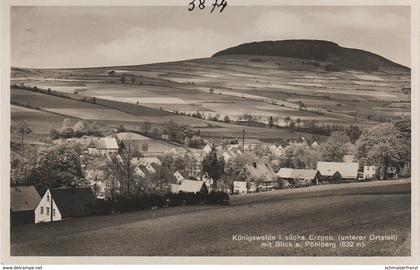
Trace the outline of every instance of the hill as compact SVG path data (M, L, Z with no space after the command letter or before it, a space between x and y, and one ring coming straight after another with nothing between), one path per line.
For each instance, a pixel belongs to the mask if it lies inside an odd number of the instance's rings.
M329 68L340 70L344 68L368 71L376 71L384 69L400 69L408 71L409 68L393 62L379 55L367 51L342 47L333 42L320 40L284 40L280 41L267 41L246 43L217 52L213 57L229 55L254 55L275 56L296 58L320 61L332 64Z

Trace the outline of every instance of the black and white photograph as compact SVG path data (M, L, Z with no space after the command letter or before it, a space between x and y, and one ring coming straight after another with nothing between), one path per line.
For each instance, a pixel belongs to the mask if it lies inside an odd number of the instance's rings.
M372 257L411 258L419 240L413 237L419 206L412 204L412 192L418 193L412 158L413 125L419 119L411 115L418 104L413 103L413 71L413 40L412 5L397 1L393 5L318 5L316 0L312 5L243 5L227 0L187 0L178 5L123 5L49 5L10 4L10 64L5 72L9 79L6 98L9 124L2 127L10 140L4 143L10 150L1 157L8 174L2 181L9 199L2 219L8 219L9 250L4 251L12 258L39 257L203 257L308 258Z

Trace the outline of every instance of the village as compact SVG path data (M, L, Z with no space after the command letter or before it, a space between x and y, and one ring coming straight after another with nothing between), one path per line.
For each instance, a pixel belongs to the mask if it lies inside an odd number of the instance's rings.
M54 139L42 153L38 153L32 169L22 168L17 161L12 162L11 201L11 221L13 225L29 223L41 223L106 213L96 211L98 206L117 201L132 202L131 211L181 205L209 203L209 194L224 194L219 204L228 204L229 196L245 196L250 193L267 192L283 189L308 188L320 185L406 178L410 176L409 150L405 147L410 140L409 122L403 120L393 123L387 123L367 128L358 134L358 138L350 138L345 131L335 131L323 143L301 137L300 141L290 141L286 144L256 143L250 140L234 138L222 140L217 144L195 136L194 140L200 141L195 148L183 146L175 147L160 153L149 151L150 138L138 132L116 129L108 136L91 136L89 131L70 138L60 136L60 132L52 131ZM144 199L155 195L160 197L163 203ZM74 126L88 126L93 124L85 121ZM186 197L186 194L196 194L198 197ZM180 197L174 197L166 194L180 194ZM162 140L168 140L164 133ZM179 203L169 203L170 199Z

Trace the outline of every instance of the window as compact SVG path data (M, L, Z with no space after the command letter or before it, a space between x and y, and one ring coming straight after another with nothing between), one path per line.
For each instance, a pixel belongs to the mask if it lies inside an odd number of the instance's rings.
M51 201L50 200L50 197L48 193L46 197L47 202Z
M43 214L44 212L44 208L42 207L40 207L40 214Z
M52 209L52 216L55 216L55 209Z
M48 206L46 209L46 215L49 215L49 212L50 208Z

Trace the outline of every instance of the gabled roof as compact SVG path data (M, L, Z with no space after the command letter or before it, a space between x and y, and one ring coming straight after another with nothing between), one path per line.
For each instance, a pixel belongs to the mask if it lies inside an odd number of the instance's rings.
M143 165L139 165L138 167L137 165L137 169L141 171L145 176L145 177L150 173L148 169Z
M187 171L183 170L178 170L174 173L178 172L184 179L188 179L189 175Z
M358 174L358 170L359 164L357 163L332 162L331 162L318 162L317 167L318 171L324 176L332 176L337 172L339 172L342 178L352 178L356 179Z
M16 187L11 187L10 190L10 207L11 211L15 212L20 211L25 211L34 210L37 206L41 200L41 198L34 186L18 186Z
M262 162L254 162L251 164L246 164L239 174L244 173L246 170L249 174L251 179L249 180L253 180L253 181L261 179L266 182L270 182L278 180L277 179L277 177L271 166L269 164Z
M116 150L120 149L119 148L115 138L112 138L107 137L103 138L98 138L92 139L92 141L90 145L91 148L92 146L97 149Z
M161 165L161 161L158 158L154 157L137 157L139 158L134 158L130 161L134 164L137 165L142 165L146 166L150 164L154 164Z
M135 141L139 140L143 141L144 140L150 140L150 138L146 137L136 133L130 132L119 132L121 133L114 134L115 138L119 140L120 141L127 140L131 140Z
M156 171L158 171L159 167L160 166L155 163L151 163L150 166Z
M179 191L187 192L191 192L196 193L201 191L203 187L203 184L207 192L207 186L206 186L204 181L199 181L184 179L186 180L183 180L179 188Z
M315 178L315 177L318 172L318 170L304 169L283 168L282 168L278 171L277 176L278 176L282 178L299 179L307 180L311 180Z
M63 218L68 217L73 217L80 216L89 215L96 200L93 192L90 187L77 187L75 188L59 188L50 190L52 197L60 212Z

